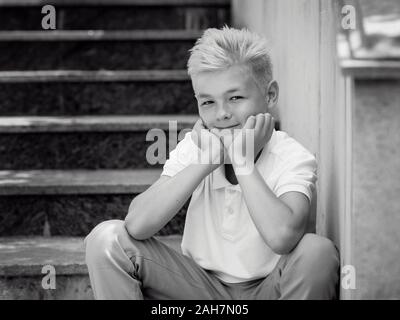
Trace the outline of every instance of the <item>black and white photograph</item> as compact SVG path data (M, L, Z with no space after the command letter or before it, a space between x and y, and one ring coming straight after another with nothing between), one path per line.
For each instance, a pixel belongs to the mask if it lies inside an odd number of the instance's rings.
M153 300L133 304L145 315L161 319L174 319L192 316L247 317L255 314L254 300L400 300L400 0L0 0L0 300Z

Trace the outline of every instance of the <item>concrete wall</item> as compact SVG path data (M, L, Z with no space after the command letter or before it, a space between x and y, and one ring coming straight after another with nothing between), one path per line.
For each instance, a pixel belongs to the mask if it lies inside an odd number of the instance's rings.
M234 0L234 21L238 27L245 26L267 37L270 41L276 78L280 84L281 92L278 113L282 128L316 154L319 164L317 190L317 232L333 240L340 249L342 269L345 265L355 266L356 276L356 289L345 289L341 286L341 299L400 299L400 142L400 79L400 63L390 63L396 66L395 72L378 61L360 66L360 60L346 65L338 58L336 48L338 20L340 13L338 1L322 0ZM352 63L357 67L349 71Z
M354 243L353 255L357 273L357 289L354 294L356 299L400 299L400 293L400 133L400 80L355 80L355 101L353 111L353 232Z
M302 0L294 1L288 0L244 1L238 0L233 7L236 26L245 26L263 35L269 40L274 68L274 74L280 86L280 95L278 107L276 111L279 115L282 126L289 133L297 137L300 141L313 152L318 151L319 139L317 122L319 103L319 97L315 90L319 87L319 12L319 0Z
M233 21L238 28L244 26L263 35L270 41L275 77L280 85L280 100L277 112L281 123L281 128L300 142L316 155L319 165L318 169L316 221L317 233L332 239L341 251L341 265L352 264L351 247L351 202L350 193L351 183L349 176L351 165L349 153L351 146L351 118L349 114L351 98L351 83L342 76L337 57L336 38L338 7L337 1L327 0L233 0ZM341 298L351 298L352 291L341 291Z

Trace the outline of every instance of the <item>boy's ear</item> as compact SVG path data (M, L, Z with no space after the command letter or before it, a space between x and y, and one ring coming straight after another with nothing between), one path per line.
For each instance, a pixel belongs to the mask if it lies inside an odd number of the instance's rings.
M279 96L279 87L277 81L273 80L269 82L267 89L267 94L266 101L269 108L270 108L274 107L277 103Z

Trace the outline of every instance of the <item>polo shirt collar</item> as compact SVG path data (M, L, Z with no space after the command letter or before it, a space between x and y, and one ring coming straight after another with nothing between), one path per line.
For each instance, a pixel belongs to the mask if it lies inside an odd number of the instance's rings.
M211 188L215 190L221 188L230 187L236 190L240 191L240 188L239 184L235 185L231 184L225 177L225 166L221 164L221 166L214 170L211 175ZM262 151L260 156L255 165L258 169L266 159L271 150L276 143L276 136L277 134L275 129L273 129L273 132L269 141L265 146Z

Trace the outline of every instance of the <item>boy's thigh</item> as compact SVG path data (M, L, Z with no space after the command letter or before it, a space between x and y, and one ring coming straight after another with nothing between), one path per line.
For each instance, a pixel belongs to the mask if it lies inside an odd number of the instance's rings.
M279 269L274 269L269 275L262 279L260 279L253 285L243 290L240 296L240 299L249 300L275 300L279 299L280 294L279 285Z
M133 276L139 280L141 284L141 289L145 299L229 299L229 294L224 285L214 276L199 266L195 261L153 237L145 240L135 240L127 234L119 239L121 245L134 266L135 273Z
M265 278L261 280L252 290L249 290L245 299L265 300L284 299L309 299L331 297L331 288L335 287L338 277L337 273L339 264L339 258L338 251L334 244L328 239L315 234L307 233L303 237L292 251L285 255L282 255L272 272ZM311 294L309 293L317 292L317 294Z

